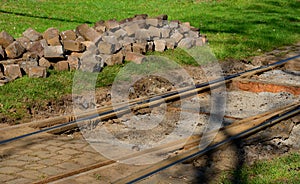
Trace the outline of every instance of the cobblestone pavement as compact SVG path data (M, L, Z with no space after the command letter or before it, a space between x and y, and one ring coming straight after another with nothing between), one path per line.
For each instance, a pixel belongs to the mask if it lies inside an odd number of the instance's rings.
M46 133L41 135L31 137L9 144L0 146L0 183L15 184L22 184L36 182L45 178L59 174L66 173L79 168L105 160L106 159L97 152L82 138L78 137L51 135Z

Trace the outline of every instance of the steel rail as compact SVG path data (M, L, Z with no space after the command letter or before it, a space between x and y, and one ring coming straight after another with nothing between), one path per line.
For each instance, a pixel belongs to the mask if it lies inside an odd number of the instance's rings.
M218 148L231 142L237 139L239 139L245 137L261 130L277 123L283 120L298 114L300 113L300 105L299 103L292 108L291 107L288 111L281 113L279 113L273 116L259 124L246 130L229 137L229 138L220 141L210 146L203 149L195 148L194 149L182 154L183 156L184 157L180 157L180 155L174 157L176 158L170 158L171 162L168 161L168 159L161 162L162 166L157 168L156 164L137 173L138 177L131 179L133 176L126 177L115 182L112 183L117 184L126 183L130 184L135 183L166 169L179 163L192 159L196 157L201 156L208 152ZM171 161L174 160L176 161Z
M45 128L37 131L32 132L4 140L0 140L0 145L1 145L18 140L34 135L50 131L56 129L60 128L81 122L91 119L103 116L110 114L115 114L122 111L124 112L130 110L130 108L135 106L138 105L144 105L151 102L157 101L155 100L162 101L162 99L166 99L169 97L176 95L183 94L190 91L201 88L206 87L210 87L213 85L220 84L223 82L229 81L234 78L240 77L255 73L257 71L263 71L278 67L284 64L289 61L297 58L300 57L300 54L295 56L284 59L271 64L255 68L242 72L227 76L223 77L221 77L217 79L192 86L176 91L172 91L161 95L153 96L155 97L140 100L128 105L121 106L115 109L112 108L107 111L90 115L86 117L82 117L77 119L75 118L68 118L74 120L50 127Z

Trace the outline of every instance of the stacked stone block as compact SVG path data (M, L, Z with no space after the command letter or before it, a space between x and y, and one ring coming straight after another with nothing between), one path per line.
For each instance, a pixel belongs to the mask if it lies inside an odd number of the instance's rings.
M75 30L68 30L61 32L55 28L49 28L44 33L40 33L31 28L24 31L21 38L15 39L5 31L0 32L0 82L13 80L26 74L30 77L46 77L46 70L50 68L58 70L79 70L91 72L99 72L106 65L110 66L117 64L121 64L126 60L138 63L143 63L144 53L154 51L162 52L168 49L173 49L177 47L184 48L190 48L196 46L202 46L206 41L205 37L199 34L199 30L188 23L183 23L179 21L168 21L168 15L161 15L157 17L149 17L145 13L119 21L113 20L99 21L92 27L86 24L78 25Z

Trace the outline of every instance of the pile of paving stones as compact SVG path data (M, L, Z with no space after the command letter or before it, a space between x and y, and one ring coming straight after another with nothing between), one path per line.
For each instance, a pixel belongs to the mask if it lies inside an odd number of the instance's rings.
M141 14L121 21L112 20L104 21L99 21L92 27L86 24L78 25L75 30L68 30L60 32L57 28L49 28L44 33L40 33L35 30L30 28L23 32L22 37L16 39L3 30L0 34L0 85L24 75L31 77L47 77L47 69L64 70L78 70L93 72L99 72L103 67L123 63L125 60L139 63L143 62L146 52L157 51L162 52L168 49L173 49L177 47L184 48L190 48L196 46L203 46L206 42L205 37L200 34L198 29L191 26L189 22L169 21L167 15L161 15L157 17L149 17L145 14Z

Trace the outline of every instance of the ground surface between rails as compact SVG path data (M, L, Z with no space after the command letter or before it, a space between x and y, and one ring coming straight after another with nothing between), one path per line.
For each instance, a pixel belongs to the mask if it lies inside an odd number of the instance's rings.
M5 183L32 183L55 175L64 173L106 160L100 153L93 149L91 145L78 133L66 135L53 135L45 133L30 137L10 144L0 146L0 182ZM294 122L295 120L286 121L286 127L291 127L286 129L278 127L271 131L267 132L268 137L260 142L251 143L244 145L241 151L239 146L233 145L215 153L210 157L207 156L204 160L200 158L191 163L178 165L169 169L142 182L143 183L151 183L157 181L162 181L162 183L185 183L198 182L204 178L211 180L215 179L215 174L222 170L233 169L237 164L237 160L232 157L238 158L244 151L243 158L244 162L251 163L256 160L268 158L299 149L300 148L292 143L299 142L297 138L300 127ZM227 96L226 114L229 118L228 123L236 119L250 116L283 106L291 102L299 100L299 96L295 96L285 92L275 93L257 93L238 91L230 91ZM140 169L146 166L135 166L123 164L116 164L111 166L98 169L57 181L57 183L108 183L114 181ZM257 65L275 61L281 58L292 56L299 53L299 44L283 50L276 50L263 56L253 58ZM28 132L35 131L24 124L15 129L5 125L1 125L0 134L1 140L12 136L16 136ZM299 75L291 75L287 74L283 79L278 79L275 74L282 72L282 70L270 72L257 78L263 80L270 75L277 80L282 80L281 83L288 83L294 85L299 85ZM234 73L255 67L241 62L229 62L222 67L227 74ZM207 94L199 96L203 113L201 116L202 124L207 120L209 109L210 96ZM203 77L199 77L199 67L186 67L191 73L195 80L202 82L207 79ZM104 93L99 93L99 97L104 96L98 101L104 104L109 101L105 94L109 90L104 90ZM178 104L174 103L171 108L171 113L175 113ZM147 114L138 116L140 119L147 118ZM132 141L130 135L123 140ZM190 102L193 103L195 99L189 98ZM209 160L209 164L205 163L205 159ZM162 129L154 133L161 133ZM274 131L279 129L285 131ZM90 136L93 132L88 132ZM194 112L192 108L190 112Z

